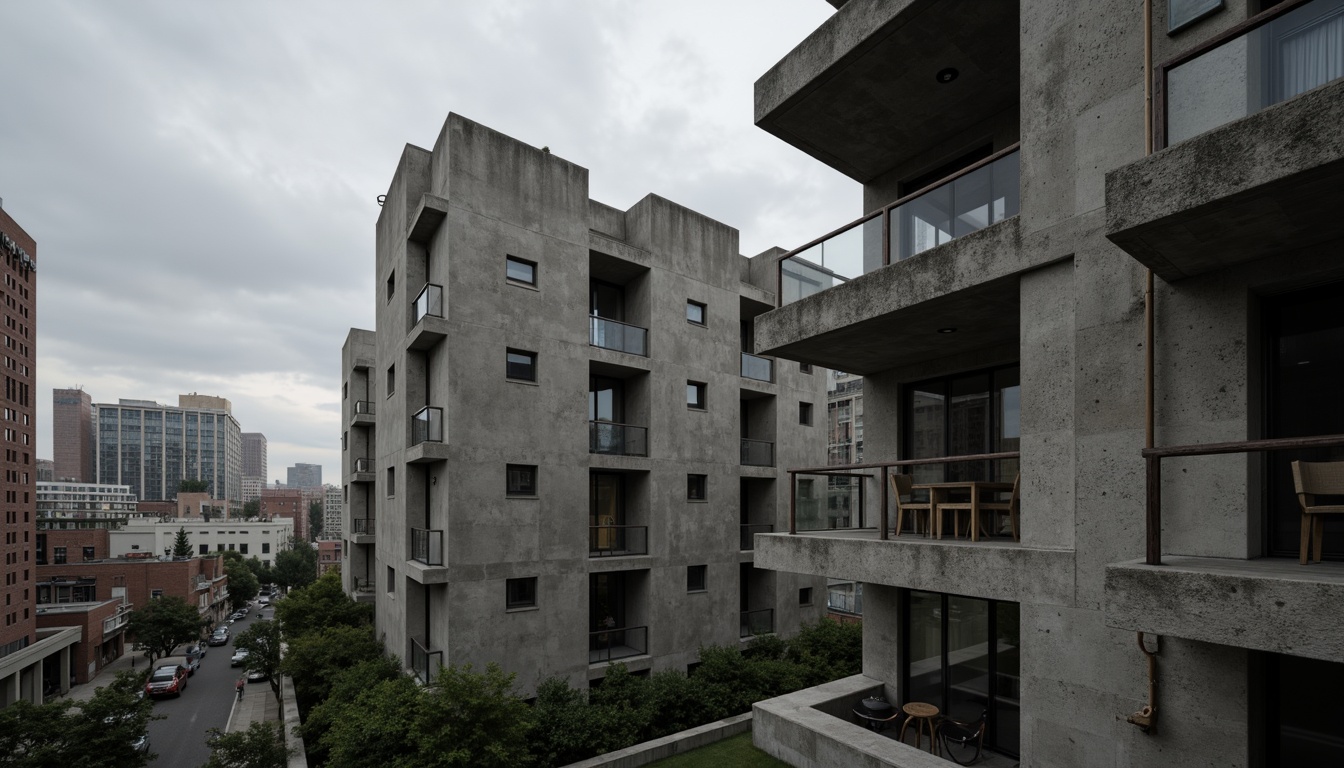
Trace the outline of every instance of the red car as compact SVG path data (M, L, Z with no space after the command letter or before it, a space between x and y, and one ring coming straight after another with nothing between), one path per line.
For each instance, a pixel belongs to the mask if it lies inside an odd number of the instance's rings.
M157 667L148 680L145 687L145 694L150 697L169 695L179 696L187 684L188 672L186 668L178 664L169 664Z

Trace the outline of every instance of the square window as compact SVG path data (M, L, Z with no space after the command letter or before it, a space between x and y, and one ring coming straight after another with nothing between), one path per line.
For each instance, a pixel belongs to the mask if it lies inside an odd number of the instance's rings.
M804 402L799 402L799 423L803 425L812 426L813 408L812 403Z
M395 467L388 467L386 471L387 497L391 498L395 496Z
M392 365L387 368L386 375L386 383L387 397L390 397L395 391L396 376L395 378L395 365Z
M513 256L506 256L506 278L511 281L533 286L537 284L536 273L536 264Z
M813 368L811 364L805 363L800 363L799 367L800 373L809 375L813 373Z
M92 546L83 546L82 551L83 561L91 561L95 559L95 548Z
M693 565L687 567L687 592L701 592L706 591L706 581L707 565Z
M702 326L706 324L706 305L702 303L688 300L686 304L686 318L688 322Z
M700 382L688 381L686 390L687 398L687 404L689 408L703 410L707 408L706 389L706 384Z
M506 579L506 608L511 609L535 607L537 603L536 597L537 577L532 577Z
M389 274L386 283L386 300L391 301L395 293L395 270Z
M703 501L707 500L707 475L701 474L687 474L687 499L691 501Z
M813 598L812 597L812 587L799 588L799 606L808 606L812 605Z
M209 552L209 544L199 544L199 555L207 555Z
M241 554L245 555L249 553L248 547L248 543L239 543L239 550Z
M67 552L66 547L53 547L53 564L66 564Z
M537 353L512 349L508 349L506 355L506 377L510 379L536 382Z
M512 496L535 496L537 492L537 467L533 465L527 465L507 464L507 485L506 494Z

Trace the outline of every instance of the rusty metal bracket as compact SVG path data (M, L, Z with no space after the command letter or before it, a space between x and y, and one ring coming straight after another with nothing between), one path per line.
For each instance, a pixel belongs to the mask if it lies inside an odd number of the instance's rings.
M1140 630L1137 634L1138 647L1147 658L1148 694L1148 703L1140 710L1126 717L1126 721L1138 726L1146 734L1150 733L1155 723L1157 711L1156 704L1156 690L1157 686L1156 675L1157 657L1160 652L1160 636L1154 635L1154 650L1149 650L1145 642L1145 633Z

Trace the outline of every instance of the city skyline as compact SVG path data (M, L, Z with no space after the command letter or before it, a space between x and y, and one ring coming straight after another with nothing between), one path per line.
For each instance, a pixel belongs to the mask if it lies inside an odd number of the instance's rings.
M623 209L652 191L740 229L744 256L776 245L790 249L852 217L859 187L751 125L751 85L803 35L834 11L822 0L740 2L730 13L706 2L635 8L597 2L501 8L404 6L395 15L355 4L248 6L228 10L139 2L112 8L87 1L4 7L0 15L13 40L0 54L7 71L41 74L11 80L5 103L25 119L0 126L2 205L42 243L38 259L44 297L37 324L38 457L51 458L51 390L80 386L101 403L126 398L172 403L181 392L211 393L232 400L239 424L269 437L268 481L284 480L283 468L302 462L320 463L326 476L339 475L339 372L327 352L353 327L372 325L368 291L377 199L406 142L430 144L448 110L486 123L593 169L593 198Z

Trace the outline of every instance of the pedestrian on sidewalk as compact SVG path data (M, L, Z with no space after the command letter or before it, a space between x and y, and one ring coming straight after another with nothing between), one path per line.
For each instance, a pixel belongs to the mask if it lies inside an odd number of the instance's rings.
M246 677L241 677L237 680L235 688L236 688L237 699L241 701L242 700L246 682Z

